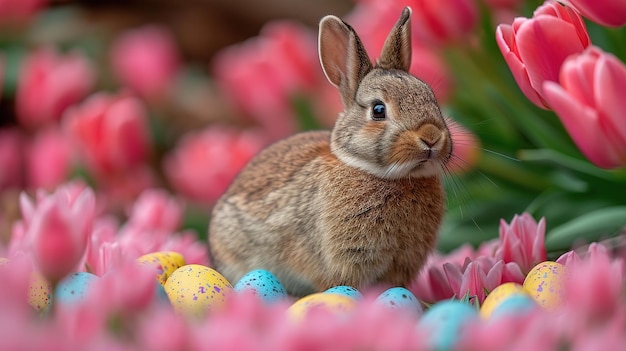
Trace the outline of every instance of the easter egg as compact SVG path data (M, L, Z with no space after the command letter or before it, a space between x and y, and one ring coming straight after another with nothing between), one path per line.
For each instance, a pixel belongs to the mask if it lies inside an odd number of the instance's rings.
M385 291L376 298L375 303L384 306L395 309L400 309L405 310L408 312L418 314L422 312L422 308L418 300L413 293L411 293L408 289L401 287L394 287Z
M527 292L522 285L510 282L498 286L489 293L481 306L480 311L480 315L484 318L489 318L496 307L500 305L503 301L513 296L521 295L530 296Z
M193 316L202 316L211 311L223 306L228 295L233 293L233 288L226 278L216 271L208 267L195 264L189 264L181 267L177 269L170 275L165 284L165 290L172 305L177 312Z
M77 272L60 281L55 290L54 295L55 301L62 303L71 303L83 299L92 283L98 279L99 279L96 275L86 272Z
M354 310L357 303L353 298L342 294L324 293L317 293L306 296L298 300L288 308L287 312L289 316L296 320L303 319L310 310L317 309L324 309L332 312L337 315L342 315L350 312Z
M261 298L264 302L271 303L287 298L287 292L276 276L266 270L259 269L251 271L246 274L235 284L234 288L235 292L239 293L243 291L251 291Z
M35 271L31 274L29 285L28 302L34 309L38 311L42 311L46 309L50 302L52 290L50 285L47 281L40 273Z
M520 315L528 312L537 307L537 303L535 301L530 295L526 294L515 294L509 296L503 300L496 306L493 309L490 316L492 320L496 319L503 316L512 315Z
M568 273L567 268L563 265L556 262L547 261L539 264L532 268L524 280L523 286L539 305L548 308L552 308L560 306L564 300L565 296L565 285Z
M459 338L464 326L475 321L478 317L475 307L459 301L453 300L447 300L435 304L432 307L425 311L417 326L425 331L429 334L428 343L431 349L438 350L451 350Z
M350 286L335 286L324 291L324 293L337 294L344 295L350 297L354 299L359 299L363 297L361 293L355 288Z
M150 265L156 269L157 278L161 284L164 284L170 275L178 268L185 265L185 260L183 256L176 252L156 252L147 254L140 257L136 260L141 264Z

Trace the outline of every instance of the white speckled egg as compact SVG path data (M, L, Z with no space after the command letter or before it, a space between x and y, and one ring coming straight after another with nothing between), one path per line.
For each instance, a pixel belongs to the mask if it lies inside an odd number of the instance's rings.
M360 299L363 297L360 291L359 292L356 288L349 286L335 286L324 291L324 293L338 294L343 295L350 297L354 299Z
M235 284L234 288L235 292L239 293L245 291L251 291L261 298L265 303L273 303L287 298L287 292L276 276L267 270L259 269L251 271L246 274Z
M554 308L560 306L563 302L565 298L565 285L568 273L567 268L563 265L556 262L547 261L539 264L532 268L524 280L523 286L539 305L548 308Z
M92 283L98 279L99 279L96 275L86 272L77 272L60 281L55 290L54 297L56 302L63 303L72 303L83 299Z
M164 284L170 275L178 268L185 265L185 260L183 256L176 252L156 252L144 255L136 259L141 264L153 266L156 270L157 278L161 284Z
M202 316L211 311L223 306L228 295L234 291L230 283L218 272L208 267L195 264L183 266L175 270L167 280L164 287L172 305L176 311L186 315L197 316Z
M420 303L413 293L411 293L408 289L401 287L394 287L385 291L376 298L375 303L389 308L406 310L408 312L416 314L420 314L422 310Z

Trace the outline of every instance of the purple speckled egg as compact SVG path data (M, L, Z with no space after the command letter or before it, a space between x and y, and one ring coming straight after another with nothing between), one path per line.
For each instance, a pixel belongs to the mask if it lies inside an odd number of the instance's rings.
M177 312L193 316L202 316L211 311L221 307L229 294L233 293L233 288L226 278L213 269L205 266L194 264L189 264L181 267L175 270L166 281L164 287L168 297L172 305Z

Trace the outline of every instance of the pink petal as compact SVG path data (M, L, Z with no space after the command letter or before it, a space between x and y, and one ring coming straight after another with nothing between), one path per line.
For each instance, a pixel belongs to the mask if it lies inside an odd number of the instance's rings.
M582 153L593 163L601 167L610 168L619 165L615 163L615 153L602 142L605 138L599 127L598 118L598 112L588 107L583 105L578 101L574 99L558 84L551 82L547 82L544 86L545 96L548 101L558 116L568 132Z
M582 52L586 47L579 41L576 29L572 24L564 21L552 16L543 15L523 23L520 27L517 33L517 41L519 53L521 60L525 64L530 81L531 86L543 97L543 83L546 81L558 81L560 68L565 59L572 54Z
M502 24L497 27L496 34L496 40L502 54L513 75L515 80L525 96L533 103L539 107L546 109L543 101L535 89L531 85L526 66L521 61L515 49L515 40L513 36L513 28L509 25L504 25Z
M622 160L626 161L626 94L626 66L613 55L602 53L598 60L595 72L594 83L594 95L597 107L601 112L601 121L606 124L605 133L610 136L614 147L622 150Z

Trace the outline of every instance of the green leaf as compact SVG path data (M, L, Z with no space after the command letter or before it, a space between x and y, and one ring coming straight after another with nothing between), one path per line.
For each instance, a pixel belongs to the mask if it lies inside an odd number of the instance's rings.
M626 226L626 206L617 206L602 209L591 212L576 218L555 228L548 233L545 244L548 251L566 250L571 248L574 243L579 240L587 242L597 241L603 238L615 236Z

